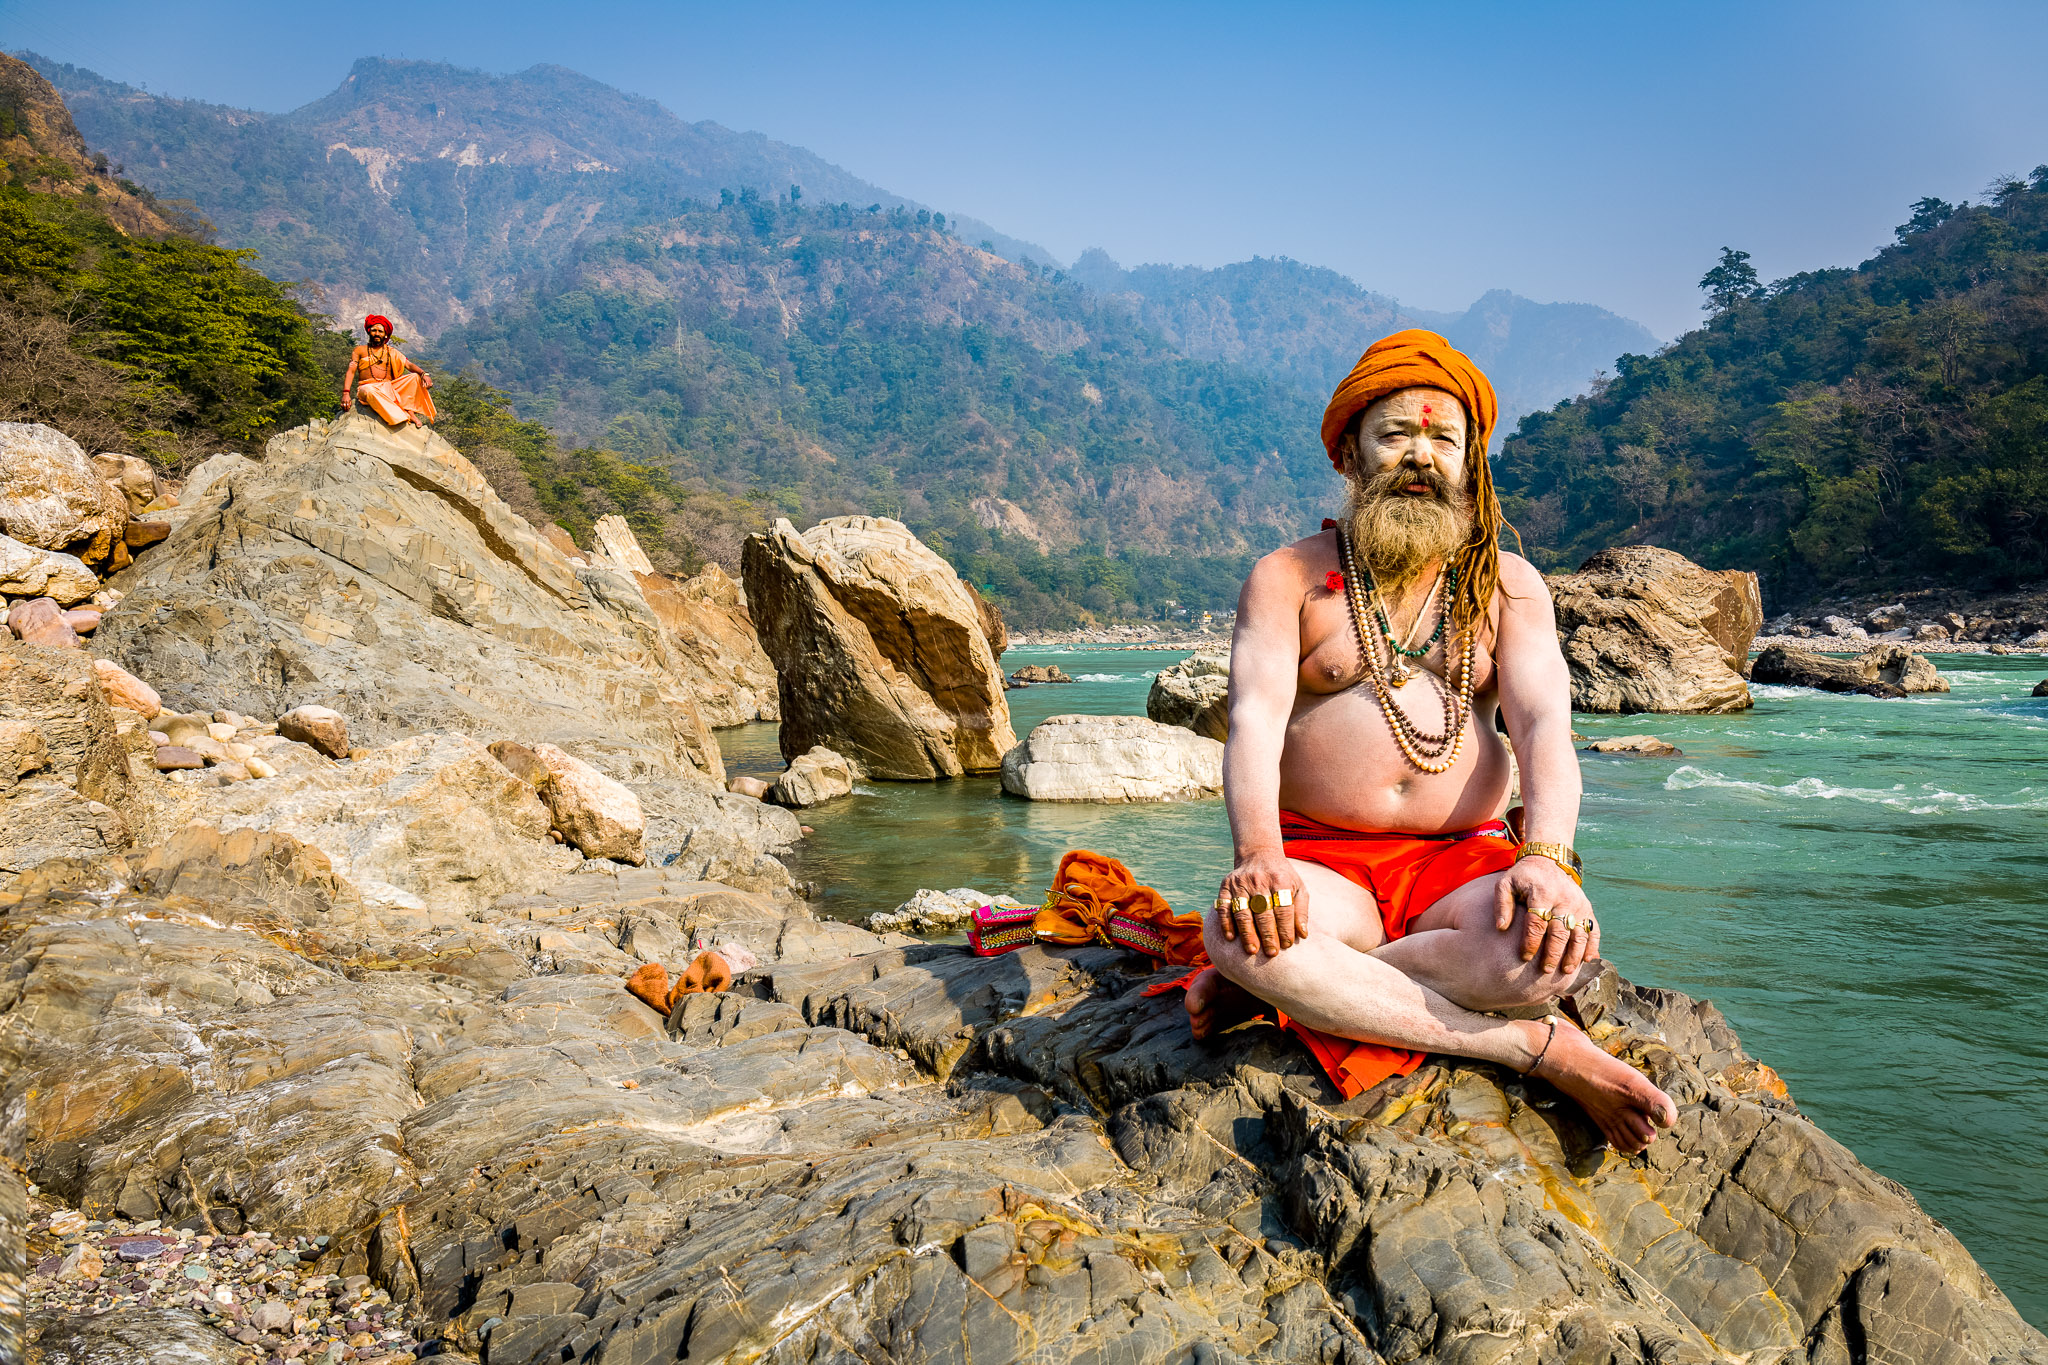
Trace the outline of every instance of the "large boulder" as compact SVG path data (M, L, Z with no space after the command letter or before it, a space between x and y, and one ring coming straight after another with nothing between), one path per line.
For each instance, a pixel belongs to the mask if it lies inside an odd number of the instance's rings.
M1798 686L1827 691L1895 699L1913 692L1947 692L1950 686L1929 661L1899 642L1879 642L1854 659L1828 655L1794 646L1774 644L1761 651L1751 667L1752 680L1758 683Z
M1002 789L1013 795L1039 801L1138 802L1200 799L1221 791L1223 744L1178 727L1135 716L1068 715L1053 717L1038 726L1006 756L1002 768Z
M26 544L7 535L0 535L0 597L50 597L63 606L71 606L92 596L99 589L99 581L83 561L75 556Z
M90 565L99 565L116 557L127 562L122 533L129 517L127 500L111 488L79 445L57 430L39 424L0 422L0 532L30 546L73 554Z
M675 667L688 684L707 723L719 727L780 719L776 672L756 632L742 587L714 562L693 577L679 581L655 572L634 573L636 583L667 634Z
M1762 621L1760 592L1753 572L1705 570L1673 551L1649 546L1631 546L1600 551L1573 573L1549 577L1560 640L1571 677L1573 710L1598 713L1660 712L1715 713L1743 710L1753 704L1743 674L1749 647Z
M698 771L723 777L715 738L700 716L659 620L631 580L600 566L575 564L504 504L470 463L437 435L358 414L293 430L271 440L261 461L228 455L205 462L186 486L173 535L114 581L125 597L101 624L95 647L153 685L172 708L277 716L311 703L346 714L353 743L373 748L425 729L556 742L619 778Z
M894 520L851 515L827 520L800 535L786 519L747 540L742 561L746 593L759 633L777 669L782 718L779 743L787 760L821 744L848 757L874 778L924 780L997 770L1014 741L1003 682L973 598L948 564Z
M858 775L846 758L821 745L797 757L769 788L765 799L782 806L804 808L851 793Z
M1228 740L1228 693L1230 666L1228 653L1200 652L1157 673L1147 697L1146 712L1151 720L1192 730L1197 734L1219 741Z
M551 814L553 829L587 856L638 865L645 861L643 841L647 823L638 797L629 789L552 744L541 743L530 751L547 769L549 780L539 791Z

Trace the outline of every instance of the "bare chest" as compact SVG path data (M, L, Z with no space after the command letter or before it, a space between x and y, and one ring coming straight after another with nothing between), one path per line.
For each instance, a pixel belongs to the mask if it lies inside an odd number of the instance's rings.
M1367 680L1367 666L1347 602L1341 594L1316 593L1303 604L1301 619L1301 654L1297 682L1299 704L1350 690ZM1406 658L1409 669L1429 671L1448 681L1457 682L1463 643L1447 629L1422 658ZM1474 695L1483 695L1491 689L1495 672L1489 631L1483 631L1474 648ZM1368 639L1379 650L1383 664L1388 658L1388 650L1374 618L1367 616ZM1408 687L1430 687L1428 680L1417 678Z

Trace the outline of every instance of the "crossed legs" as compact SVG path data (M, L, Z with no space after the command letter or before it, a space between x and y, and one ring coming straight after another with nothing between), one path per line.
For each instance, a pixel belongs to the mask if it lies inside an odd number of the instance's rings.
M1186 1001L1195 1035L1203 1038L1249 1010L1244 991L1309 1026L1337 1036L1416 1050L1472 1057L1526 1072L1542 1055L1539 1074L1579 1102L1614 1147L1625 1152L1641 1151L1677 1119L1672 1101L1637 1070L1605 1053L1575 1028L1562 1021L1544 1054L1551 1027L1544 1021L1505 1019L1477 1012L1546 1003L1571 990L1592 966L1570 976L1521 959L1522 923L1504 932L1495 928L1495 893L1502 873L1483 876L1448 894L1418 917L1410 935L1388 944L1373 897L1361 887L1321 864L1290 859L1309 891L1308 938L1271 956L1223 934L1217 915L1205 922L1205 945L1214 966L1192 982Z

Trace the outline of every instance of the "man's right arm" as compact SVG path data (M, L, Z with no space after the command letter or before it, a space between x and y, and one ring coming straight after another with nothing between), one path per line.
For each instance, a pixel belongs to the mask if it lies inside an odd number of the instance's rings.
M1308 892L1283 852L1279 815L1280 758L1296 694L1300 655L1300 616L1303 594L1301 565L1296 552L1283 550L1258 561L1241 592L1231 655L1228 737L1224 759L1225 803L1232 830L1236 864L1221 891L1232 898L1282 890L1292 892L1294 907L1257 915L1250 911L1227 913L1223 919L1226 934L1243 942L1248 953L1260 947L1274 954L1305 936Z
M353 352L344 376L341 404L344 413L352 408L352 391L357 376L359 355Z

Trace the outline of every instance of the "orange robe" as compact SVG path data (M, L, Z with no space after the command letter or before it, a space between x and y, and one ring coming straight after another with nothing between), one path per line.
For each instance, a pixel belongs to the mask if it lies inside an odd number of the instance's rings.
M1280 812L1285 856L1326 866L1373 894L1388 942L1407 936L1416 918L1450 892L1478 878L1513 866L1517 845L1505 821L1495 820L1469 830L1436 836L1359 831L1325 825L1291 811ZM1277 1023L1300 1038L1346 1100L1392 1076L1412 1074L1427 1054L1388 1045L1353 1040L1318 1031L1277 1012ZM1187 916L1197 927L1191 943L1184 928L1172 935L1169 953L1153 953L1167 962L1194 966L1195 970L1174 981L1145 988L1147 996L1186 987L1210 962L1199 936L1199 916ZM1047 938L1045 912L1041 911L1040 935Z
M386 368L392 372L392 377L380 380L360 377L368 362L358 361L358 379L354 390L357 401L367 405L386 423L394 426L407 423L415 412L425 421L432 423L438 416L422 373L394 348L386 346Z

